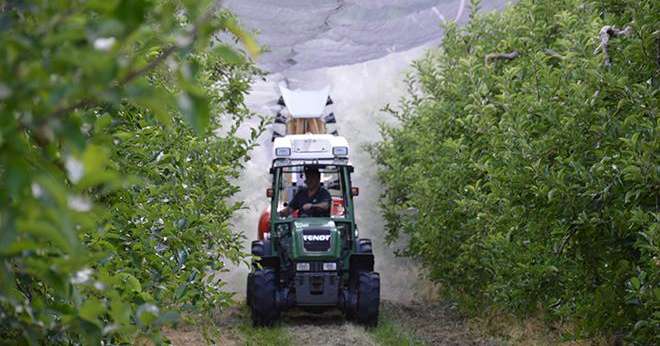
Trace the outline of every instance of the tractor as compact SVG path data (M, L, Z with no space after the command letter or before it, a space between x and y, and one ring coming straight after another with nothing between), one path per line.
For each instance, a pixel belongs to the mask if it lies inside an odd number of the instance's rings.
M360 189L352 186L351 175L354 169L349 160L349 145L345 138L334 134L307 133L303 134L287 134L273 138L273 158L270 170L272 185L266 189L266 195L270 200L270 208L262 214L259 224L258 239L252 242L251 249L253 260L247 279L247 301L254 326L272 326L285 310L296 307L315 312L338 307L348 319L367 326L377 326L380 300L380 276L374 269L374 258L371 240L359 238L359 232L355 220L354 198L358 196ZM316 97L324 102L324 97Z

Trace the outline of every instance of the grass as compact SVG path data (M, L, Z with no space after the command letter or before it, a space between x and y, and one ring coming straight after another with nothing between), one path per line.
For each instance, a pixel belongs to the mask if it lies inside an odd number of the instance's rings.
M369 330L369 332L377 343L384 346L397 346L401 345L410 346L418 346L425 345L423 342L410 333L401 329L401 327L393 322L385 312L381 311L378 326Z
M594 336L586 338L578 338L575 333L575 326L568 323L563 324L558 322L549 324L540 313L522 318L518 317L506 312L500 311L494 308L485 308L475 316L467 320L471 330L478 334L486 336L493 336L504 340L511 345L534 345L544 346L549 345L574 346L583 346L610 345L615 343L606 336Z
M268 346L291 345L291 340L285 329L279 325L268 328L257 328L253 327L248 307L238 302L234 305L212 318L203 314L186 317L185 322L171 328L166 328L163 334L176 346L181 345L185 346L222 345L249 345Z
M241 308L241 314L243 317L237 329L240 334L242 341L244 345L275 346L284 345L290 345L291 341L289 336L282 326L278 325L271 327L253 327L249 312L247 306L243 305Z

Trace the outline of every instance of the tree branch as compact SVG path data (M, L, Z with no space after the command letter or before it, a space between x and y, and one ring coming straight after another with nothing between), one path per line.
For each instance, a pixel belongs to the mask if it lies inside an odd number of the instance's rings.
M143 67L139 69L128 72L122 79L115 83L111 83L114 85L109 89L122 87L137 78L147 73L161 63L176 51L176 46L171 46L167 48L156 58ZM81 107L90 107L98 105L98 101L91 97L80 100L72 105L56 109L52 112L49 115L46 119L60 117Z
M62 116L67 113L71 112L78 108L83 107L90 107L95 105L98 103L92 98L88 98L79 101L72 105L65 107L61 107L57 109L50 113L48 117L46 117L44 121L53 117L58 118Z
M615 26L607 25L602 27L599 33L600 45L594 50L594 54L596 54L600 51L602 51L604 56L604 60L603 65L607 67L611 67L611 60L608 49L609 49L609 42L611 38L616 37L625 36L629 36L632 32L632 26L627 26L623 29L617 29Z
M491 62L495 60L512 60L516 58L520 55L518 51L511 51L513 52L505 53L491 53L486 55L484 59L484 63L487 65Z
M560 60L564 60L566 58L554 50L550 49L544 49L544 53L548 56L552 58L555 58Z
M656 48L656 68L660 69L660 30L656 30L652 35L655 36Z
M122 86L130 82L136 78L148 72L153 69L165 60L172 54L176 51L176 46L172 45L164 50L158 57L153 60L143 67L137 70L131 71L123 78L117 83L118 87Z
M577 233L577 227L573 227L564 237L559 247L555 249L555 255L560 256L561 256L563 252L565 247L568 243L571 238Z

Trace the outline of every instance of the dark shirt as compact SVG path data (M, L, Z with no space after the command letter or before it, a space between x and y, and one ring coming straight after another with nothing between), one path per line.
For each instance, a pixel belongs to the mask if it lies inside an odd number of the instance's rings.
M308 194L308 188L305 188L298 192L290 203L289 208L300 211L301 216L318 217L330 217L330 212L331 196L327 190L320 186L316 193L311 198ZM314 207L306 211L301 208L308 203L317 204L323 202L327 202L329 208L325 209Z

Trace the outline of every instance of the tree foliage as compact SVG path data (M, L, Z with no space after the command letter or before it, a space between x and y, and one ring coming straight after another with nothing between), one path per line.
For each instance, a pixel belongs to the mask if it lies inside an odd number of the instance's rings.
M410 80L410 94L392 114L399 120L398 126L382 127L383 141L372 146L372 153L380 165L379 176L385 187L381 202L387 222L389 240L405 235L409 240L403 254L419 258L428 269L430 278L440 283L467 308L475 308L484 302L521 314L542 310L551 318L574 321L582 333L623 334L639 344L657 344L660 327L660 209L658 90L659 53L658 1L539 1L523 0L501 13L478 16L463 29L449 24L442 46L414 64L415 71ZM610 67L604 64L603 54L594 54L602 26L631 26L634 34L609 40Z
M9 1L0 5L0 45L3 53L0 59L0 338L33 344L74 343L131 343L139 336L161 343L160 326L177 321L180 311L205 311L228 303L231 295L221 290L222 283L212 276L227 260L240 261L244 255L239 247L241 233L230 229L229 218L241 205L227 201L238 189L232 184L261 129L253 129L251 138L239 138L235 131L250 114L242 103L253 75L257 73L240 47L252 55L259 53L255 43L215 1L136 0L46 1ZM232 36L237 42L222 42Z

